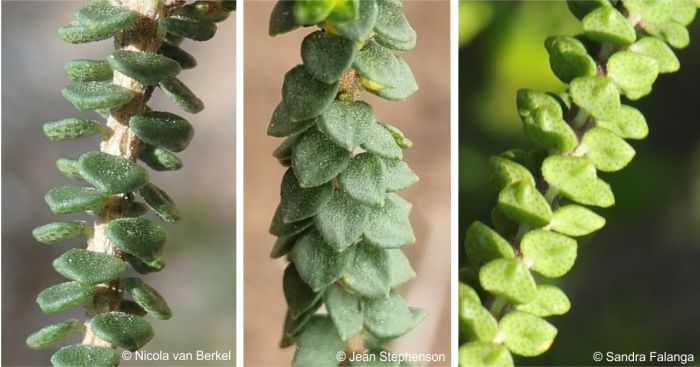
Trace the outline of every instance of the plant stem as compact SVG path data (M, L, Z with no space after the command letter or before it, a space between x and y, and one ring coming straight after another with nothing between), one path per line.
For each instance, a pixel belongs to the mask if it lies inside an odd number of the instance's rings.
M140 146L140 141L129 128L129 120L132 116L144 112L146 104L154 89L124 75L115 70L112 83L133 91L134 97L130 102L120 108L111 110L106 124L110 132L110 137L101 143L100 151L136 161ZM163 1L155 0L130 0L112 1L116 4L138 12L141 16L135 27L115 36L115 49L121 49L135 51L156 52L163 42L164 34L158 30L158 20L167 10ZM88 242L88 250L122 257L121 253L106 236L106 225L114 218L122 217L133 200L131 192L112 196L103 211L96 213L93 238ZM119 309L121 302L120 279L115 281L98 285L92 304L87 307L85 324L86 328L83 344L107 347L113 347L110 343L95 335L91 328L91 320L95 315Z
M572 102L569 116L565 119L577 135L580 140L586 132L595 125L590 123L591 115ZM540 176L537 186L538 190L545 198L552 210L556 209L560 201L563 197L558 187L549 184ZM518 226L516 233L512 238L510 242L511 246L515 251L517 257L522 259L522 254L519 249L521 239L531 228L529 225L520 223ZM603 44L599 52L596 62L599 75L606 76L605 62L611 55L613 48L607 44ZM587 150L585 145L580 141L573 150L562 155L580 157L586 154ZM494 305L495 301L501 298L489 293L484 302L484 305ZM503 304L503 308L508 307L509 303ZM499 315L493 314L497 319L501 319ZM491 308L492 313L495 311Z
M357 72L351 68L344 73L341 77L339 81L339 90L337 95L336 100L349 101L355 101L359 96L362 90L359 84L358 79Z

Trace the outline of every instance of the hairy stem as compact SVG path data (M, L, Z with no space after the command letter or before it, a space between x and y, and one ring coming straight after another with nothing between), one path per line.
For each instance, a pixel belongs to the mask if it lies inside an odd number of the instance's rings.
M146 86L137 81L122 74L115 70L112 83L134 91L134 98L128 103L120 108L111 110L106 124L112 134L101 143L100 151L136 161L140 146L139 140L129 128L129 120L132 116L144 112L146 104L153 91L154 86ZM133 29L123 32L115 37L115 49L121 49L135 51L156 52L163 42L164 34L158 30L158 19L168 11L163 2L158 0L124 0L117 3L141 14L141 18ZM118 194L110 199L103 211L96 214L93 238L89 241L87 249L120 257L121 253L106 236L106 227L111 220L122 216L133 200L133 194ZM121 303L120 280L99 284L91 305L88 305L85 324L86 330L83 344L112 347L112 345L95 335L91 328L91 320L95 315L117 310Z
M339 91L336 99L346 101L355 101L359 96L362 90L359 84L357 72L351 68L343 74L339 81Z

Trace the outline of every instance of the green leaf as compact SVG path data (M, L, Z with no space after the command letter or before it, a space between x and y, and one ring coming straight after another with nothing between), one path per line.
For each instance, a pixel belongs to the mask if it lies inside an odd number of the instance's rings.
M329 139L321 132L315 129L311 129L303 134L292 148L292 167L295 174L299 181L300 186L305 188L318 186L326 183L330 181L340 173L345 170L350 160L350 155L348 151L338 146Z
M281 203L277 208L273 217L269 230L270 233L276 236L288 236L298 234L313 224L313 219L307 219L288 223L284 221L283 216L283 211Z
M494 228L498 233L504 237L511 237L515 236L519 228L519 223L515 221L508 216L501 210L499 206L495 206L490 213L490 217Z
M108 282L119 278L126 268L125 264L122 260L115 256L91 251L85 249L73 248L54 260L52 264L56 271L67 278L86 284L96 284Z
M554 148L561 152L568 152L575 148L577 144L577 138L574 132L563 118L562 108L554 97L546 93L529 90L519 90L517 94L517 105L519 114L524 124L523 127L525 134L528 138L536 147L546 149Z
M394 192L402 190L418 182L419 180L418 176L414 173L404 161L400 160L387 159L384 161L386 170L385 176L386 178L385 185L387 192Z
M172 34L173 33L167 33L166 31L164 42L169 42L175 45L179 45L183 42L184 38L184 37Z
M62 241L80 237L84 235L92 236L92 227L83 221L66 221L64 222L56 222L37 227L32 232L32 234L36 240L44 244L51 245Z
M627 139L642 139L646 137L649 131L645 118L640 111L630 106L625 105L621 105L619 113L612 120L597 120L597 125L609 130L621 137Z
M117 30L97 28L91 28L85 25L79 24L67 24L60 27L58 31L59 37L66 42L74 44L79 44L103 40L110 38L117 32Z
M383 161L380 157L371 153L365 152L359 154L352 158L346 170L341 173L338 177L342 189L347 195L361 203L370 206L383 206L385 201L386 194L385 181L385 173L386 169Z
M220 22L226 20L230 15L228 11L224 10L224 3L221 1L214 2L210 1L202 1L200 0L182 7L175 10L174 14L190 17L200 20L204 20L214 22Z
M574 14L577 18L581 19L589 13L594 10L600 7L611 7L610 1L606 0L567 0L567 5L572 14Z
M363 326L364 317L360 301L354 294L348 292L337 286L332 285L325 290L324 297L324 303L341 339L346 341L356 335L362 330Z
M124 260L137 272L141 274L147 274L152 272L156 272L161 270L165 267L165 263L162 258L157 258L156 260L149 262L145 262L137 257L132 255L128 253L122 253Z
M520 243L520 248L525 264L532 264L531 269L547 277L552 278L560 277L567 273L573 266L577 255L577 244L575 240L563 235L548 231L542 230L531 230L525 234Z
M374 112L369 104L361 101L355 102L334 101L319 118L319 128L335 143L341 147L350 150L369 140L369 134L371 131L371 127L375 122Z
M387 297L390 291L390 275L388 265L388 256L385 250L366 243L361 243L355 246L356 250L354 256L347 265L344 272L343 279L347 286L360 296L369 297Z
M166 171L179 170L183 165L181 160L173 153L159 147L154 147L147 144L139 153L139 159L145 163L151 168L157 171Z
M170 319L172 317L172 313L167 303L160 293L157 292L154 288L138 278L125 278L122 283L125 290L130 294L134 301L146 311L150 315L156 318L164 320Z
M143 261L150 262L156 260L161 253L166 241L166 235L164 229L146 218L119 218L111 221L107 224L106 234L107 238L117 246L122 251L137 257Z
M596 63L588 53L584 45L577 39L573 37L561 36L550 37L545 41L545 45L549 53L549 60L551 68L557 77L565 83L569 83L574 79L579 77L596 75L597 69Z
M506 298L510 301L517 304L526 304L531 302L536 297L536 284L529 270L521 260L517 259L510 259L501 258L492 261L480 268L479 275L480 285L489 292Z
M113 194L120 193L127 193L136 191L142 187L148 182L149 176L146 170L137 164L125 158L102 152L90 152L82 155L79 159L79 167L80 173L84 180L89 183L102 192Z
M678 71L680 68L680 63L672 49L664 42L654 37L643 37L629 47L627 50L652 58L657 62L658 68L658 73L670 73Z
M174 35L198 41L206 41L212 38L216 32L217 28L213 22L199 20L191 18L179 16L171 16L159 19L158 24L167 32Z
M565 156L551 156L544 160L542 167L542 174L544 178L549 184L558 188L564 195L573 200L585 204L591 196L596 187L597 176L595 167L591 161L585 157Z
M646 24L644 28L651 35L661 38L671 46L677 49L681 49L687 47L689 43L689 34L687 28L681 24L674 21L670 21L662 24Z
M299 27L299 26L296 22L294 15L294 11L295 1L279 0L275 5L271 13L268 29L268 33L271 37L291 31Z
M162 81L173 77L179 73L181 69L180 64L176 61L160 54L139 51L115 50L108 56L107 61L111 67L123 74L146 85L156 85Z
M332 199L322 208L315 218L315 225L321 235L329 246L339 252L344 250L355 242L360 236L367 225L370 211L370 209L346 194L339 193L333 195Z
M407 244L414 243L416 239L409 219L410 211L413 205L396 194L391 193L386 195L386 202L384 206L370 209L368 221L362 233L364 241L378 247L387 248L396 248Z
M294 121L302 121L314 118L321 114L328 108L338 92L339 87L338 83L327 84L317 80L309 73L303 65L297 65L285 74L284 81L282 89L283 101L286 110L290 118Z
M568 312L571 306L569 299L560 289L552 285L538 285L537 294L534 300L530 303L523 305L518 305L515 309L522 311L541 317L545 317L555 315L562 315Z
M389 272L389 279L390 287L393 289L403 284L416 276L415 272L411 266L408 259L400 249L387 249L385 251L387 255L387 265Z
M672 20L682 25L687 27L692 22L695 17L697 11L697 7L696 3L692 0L681 0L677 1L673 1L673 11Z
M148 314L146 310L142 308L139 304L133 301L129 300L122 300L119 307L118 311L143 317Z
M182 69L190 69L194 68L197 64L196 60L193 56L182 49L176 45L169 42L163 42L158 52L160 54L173 60L177 61Z
M357 1L357 19L329 25L334 28L337 32L344 37L357 42L365 41L369 37L377 19L377 4L375 0L364 0L360 1Z
M326 316L312 316L306 324L303 330L298 337L296 350L292 362L292 366L296 367L319 366L336 366L339 362L336 356L338 352L343 351L345 346L336 329L331 319ZM315 1L309 0L310 3Z
M322 302L319 302L315 307L312 312L307 312L297 319L292 319L289 313L287 311L283 328L283 334L282 339L279 344L279 348L285 348L294 345L296 342L296 337L313 315L316 309L320 306Z
M333 10L338 2L338 0L296 0L294 6L293 13L297 24L302 25L311 25L319 23L325 20Z
M176 78L164 79L158 84L161 89L171 101L180 107L185 111L191 113L196 113L201 112L204 108L204 103L180 80Z
M97 2L86 6L75 12L75 18L79 23L91 28L106 29L112 29L114 32L130 28L135 25L139 17L138 13L121 6L113 6L107 3Z
M413 142L404 135L402 131L395 127L387 123L383 123L382 125L386 130L390 132L396 143L400 147L405 149L412 148Z
M321 31L316 31L304 38L301 48L301 54L306 70L316 79L329 84L335 83L339 80L346 70L350 68L357 52L355 44L349 39L331 34Z
M350 21L358 19L358 11L360 0L337 0L336 4L332 12L328 16L327 20L333 22L343 22Z
M580 197L577 201L582 204L596 206L606 208L614 205L615 201L614 196L612 192L609 184L602 180L599 177L594 185L593 189L588 196L584 196Z
M139 349L151 340L154 335L153 330L150 324L139 317L134 315L121 312L110 312L98 314L94 317L91 322L92 331L100 338L119 347L126 349L133 352Z
M128 207L125 214L123 215L126 217L137 217L145 215L149 211L149 207L145 204L140 202L134 201L132 201L128 206Z
M409 50L414 48L416 43L416 33L409 23L402 11L400 3L392 0L377 0L377 19L374 26L375 40L382 46L398 50Z
M413 79L413 75L402 60L394 55L392 52L373 41L370 41L360 50L352 66L360 75L383 88L393 88L398 86L402 83L398 81L402 78L408 78ZM411 83L415 85L415 80Z
M281 190L281 207L282 219L284 223L288 223L297 222L317 215L326 205L330 201L334 194L333 185L329 182L320 186L309 188L301 188L293 171L290 169L286 171L282 181Z
M617 171L623 168L632 160L635 155L635 151L629 144L609 130L602 127L594 127L586 132L581 141L587 148L586 156L591 160L598 170L605 172L612 172Z
M474 303L481 304L480 298L477 292L470 286L459 281L458 288L458 296L459 302L469 302Z
M480 301L475 302L471 301L467 298L460 297L458 313L459 311L460 332L466 331L470 340L478 340L488 342L494 340L498 332L498 323L496 319L487 309L482 306Z
M99 122L93 120L80 118L67 118L58 121L45 123L43 126L43 130L45 135L48 139L53 141L72 140L90 137L100 134L104 136L107 134L107 129L102 126Z
M194 135L194 130L191 124L185 119L175 114L169 112L155 111L149 111L141 113L130 118L129 122L129 126L132 130L139 138L147 143L164 148L171 151L178 152L182 151L188 146Z
M138 22L139 14L123 7L117 7L102 3L94 3L79 10L74 14L79 23L68 24L61 27L58 32L60 37L65 41L71 43L82 43L103 40L111 37L120 31L132 28Z
M362 148L367 151L381 156L382 158L399 160L403 158L403 154L401 149L394 139L390 132L379 123L369 125L367 132L366 141L361 144Z
M674 6L672 3L677 0L623 0L624 7L630 12L631 17L638 16L642 18L645 22L658 23L662 23L670 20L673 14Z
M557 329L546 321L538 317L522 311L511 311L502 318L499 324L501 330L505 336L505 345L512 353L523 356L536 356L541 354L548 350L552 343L557 333Z
M56 161L56 165L58 170L67 177L78 180L82 180L82 177L79 172L79 165L77 160L73 159L61 158Z
M314 292L318 292L339 279L342 275L347 263L354 256L354 247L350 247L343 252L338 252L326 243L317 231L312 230L302 235L290 253L290 257L295 264L300 277L309 285Z
M287 255L292 249L302 234L294 234L292 235L281 236L277 238L270 253L270 257L274 259Z
M64 71L69 80L73 82L107 81L112 79L113 75L112 69L106 61L102 60L95 60L81 59L67 62L64 67Z
M533 176L527 168L509 159L497 156L491 156L488 163L489 180L492 187L499 191L512 184L521 181L525 181L533 186L536 184Z
M33 333L27 338L26 343L30 348L38 350L46 348L57 342L70 337L77 332L84 331L85 328L81 322L75 319L72 319L67 321L51 325L41 329Z
M573 80L570 85L570 93L574 102L583 109L587 111L597 119L612 119L616 117L619 112L620 104L619 92L614 82L610 77L604 76L594 76L592 77L584 77Z
M410 309L406 304L404 300L398 293L393 292L386 297L374 298L365 300L364 305L364 311L365 317L364 324L366 329L374 335L382 339L392 339L404 335L414 327L413 316Z
M616 9L612 7L599 7L588 14L582 19L583 30L586 36L592 40L603 43L610 43L621 46L625 46L634 42L636 38L636 34L633 27L621 13Z
M140 194L151 209L162 219L167 222L174 223L180 220L180 214L173 201L167 193L152 183L147 183L139 192Z
M520 181L506 187L499 193L498 200L498 207L506 216L520 223L524 223L534 227L542 227L548 224L551 219L551 207L545 198L537 189L534 185L525 181Z
M369 92L389 100L401 101L410 97L419 89L414 76L410 68L406 62L393 54L385 48L370 40L359 52L352 67L360 74L360 80L362 84Z
M76 282L66 282L54 285L40 292L37 297L36 301L42 311L47 314L51 314L63 311L73 307L85 304L92 300L95 293L95 286L83 284Z
M109 348L78 344L64 347L51 356L51 364L55 367L113 367L118 365L120 360L119 357L113 349Z
M323 292L315 292L309 287L299 275L294 264L290 263L285 270L283 278L283 285L284 295L287 302L289 315L294 319L298 319L303 314L310 310L323 296Z
M320 119L314 118L302 121L296 121L292 119L286 110L283 102L280 102L275 109L271 118L271 120L266 133L271 136L280 137L290 136L291 135L300 133L306 130L315 124Z
M133 99L134 93L130 90L120 86L112 84L107 84L100 82L78 82L70 85L62 90L63 97L81 111L102 109L119 108Z
M554 231L570 236L582 236L587 235L600 229L605 225L605 219L594 212L582 206L572 204L557 208L553 214L551 226Z
M459 365L465 367L509 367L514 365L511 354L508 351L503 345L494 344L490 342L474 341L461 345L458 352Z
M479 268L492 260L499 258L507 258L511 259L515 257L514 251L509 242L487 226L478 220L471 224L467 230L465 240L465 252L469 261L475 268Z
M607 63L607 73L617 84L628 98L635 100L647 94L651 91L651 87L655 80L658 74L658 64L655 59L641 54L629 51L621 51L614 54L610 57Z
M499 156L517 163L525 167L531 171L537 171L541 164L543 159L549 156L549 152L539 149L535 149L528 152L522 149L512 149L501 153Z
M45 201L54 214L65 214L78 212L86 210L96 210L105 204L108 196L90 187L62 186L50 190L45 196Z

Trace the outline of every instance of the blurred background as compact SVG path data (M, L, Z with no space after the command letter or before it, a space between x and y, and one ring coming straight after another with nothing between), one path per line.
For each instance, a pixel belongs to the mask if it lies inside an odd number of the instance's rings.
M557 282L571 299L572 309L568 314L548 319L560 330L550 351L537 358L520 358L515 361L520 365L591 365L593 352L646 353L653 351L675 353L694 353L696 365L700 356L700 288L697 283L700 277L700 121L698 114L700 71L700 21L697 17L690 30L691 42L689 47L677 52L682 67L678 73L660 75L650 95L632 104L646 116L650 131L648 139L631 142L638 155L622 172L600 175L611 184L616 200L614 207L597 211L608 220L604 229L580 240L578 259L573 270ZM460 1L459 100L459 232L462 241L467 227L476 219L490 224L489 214L498 194L487 187L487 158L512 148L530 146L524 137L515 104L516 89L523 88L559 92L565 88L551 72L544 41L549 35L581 33L580 22L569 13L565 1L506 1L502 2ZM460 265L466 262L460 241Z
M418 327L391 346L392 351L416 353L445 353L449 365L450 348L450 144L449 1L406 1L403 7L419 38L415 50L399 53L411 67L419 85L419 91L408 100L400 103L386 101L366 93L360 97L372 105L379 120L389 122L403 130L414 142L413 148L406 150L404 159L420 177L420 182L400 194L414 204L411 216L417 239L415 244L403 248L418 275L400 290L409 305L428 309L429 315ZM301 62L300 51L301 40L312 30L303 28L275 37L268 37L268 20L275 1L250 1L245 3L245 82L244 141L245 165L244 169L245 213L244 283L245 301L244 349L246 366L282 366L290 364L294 348L279 349L286 306L282 290L282 274L287 262L283 259L273 260L268 256L276 238L268 233L269 225L279 200L279 186L285 169L270 154L283 140L267 136L266 131L272 111L281 99L281 89L284 73Z
M62 157L74 157L98 147L97 138L70 142L52 142L43 137L42 123L72 116L99 117L93 113L81 113L61 97L60 90L69 83L63 72L63 64L71 59L86 58L104 59L113 47L110 40L78 46L65 43L57 37L57 28L72 20L72 14L83 2L33 1L2 1L2 178L2 365L47 365L54 350L34 351L25 346L26 337L39 328L70 318L82 319L84 311L79 308L49 316L43 314L34 301L40 290L66 280L52 270L51 261L71 247L85 247L84 241L76 240L48 247L35 241L30 233L33 228L49 222L71 218L85 218L85 214L59 217L52 215L43 200L44 194L54 186L76 184L56 171L55 160ZM206 110L196 115L189 115L167 100L160 91L156 91L150 104L153 108L175 112L189 119L196 129L195 137L187 150L180 154L184 164L183 170L172 172L151 172L151 179L171 195L182 213L182 221L176 225L164 224L169 240L164 256L167 265L164 271L143 276L144 280L156 287L168 301L174 315L170 321L147 319L155 328L155 338L143 349L147 351L182 352L208 351L235 352L235 165L234 85L235 16L218 25L217 35L208 42L183 41L182 47L197 58L199 65L194 69L185 71L178 76L206 103ZM178 365L172 360L168 362L122 362L122 366L137 365ZM214 365L218 363L193 361L180 365Z

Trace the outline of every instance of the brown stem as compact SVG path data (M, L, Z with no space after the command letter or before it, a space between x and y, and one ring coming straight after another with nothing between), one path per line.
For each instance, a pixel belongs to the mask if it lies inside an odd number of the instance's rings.
M144 111L147 102L155 87L145 85L115 70L112 83L133 91L134 97L130 102L119 108L111 110L107 122L107 126L111 132L110 137L101 143L100 151L136 161L140 145L139 140L129 128L128 122L131 117ZM134 51L157 52L163 41L165 35L158 28L158 19L166 14L169 10L164 1L156 0L113 0L114 5L125 7L142 14L136 26L115 36L115 48ZM122 217L133 199L133 194L127 193L113 196L102 211L96 214L93 237L88 243L88 250L122 257L121 253L105 235L106 225L114 218ZM120 279L115 281L98 285L92 304L87 307L85 324L86 328L83 344L109 347L113 347L110 343L95 335L90 324L95 315L119 309L121 302Z
M342 75L339 81L339 90L336 99L346 101L355 101L359 96L362 90L359 81L358 76L355 70L351 68Z

